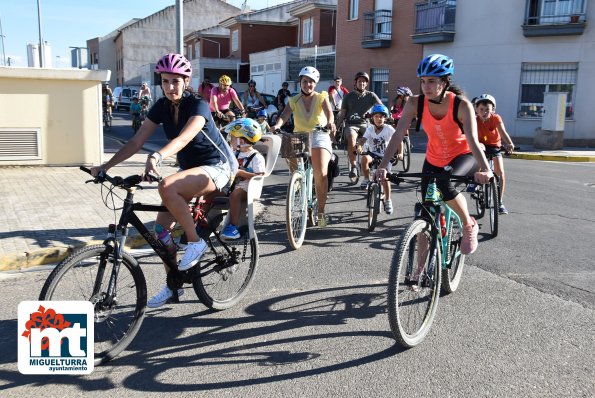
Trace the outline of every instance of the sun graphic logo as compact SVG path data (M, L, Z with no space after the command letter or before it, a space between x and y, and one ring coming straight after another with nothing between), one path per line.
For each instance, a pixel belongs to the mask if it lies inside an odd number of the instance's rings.
M20 372L24 374L88 374L92 372L94 365L94 330L93 305L87 301L24 301L18 305L18 367Z

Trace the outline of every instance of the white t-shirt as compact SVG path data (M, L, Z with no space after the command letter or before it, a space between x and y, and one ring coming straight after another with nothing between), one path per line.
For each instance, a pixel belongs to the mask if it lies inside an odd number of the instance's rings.
M370 124L367 128L363 136L366 140L366 144L369 151L379 156L383 156L386 148L389 142L395 131L395 130L392 126L385 124L382 130L378 133L376 132L373 124Z
M250 172L257 174L264 173L265 171L265 160L262 154L253 148L246 152L240 152L237 159L239 164L240 169L245 169L244 163L245 165L248 159L252 154L256 153L248 165L248 168L252 170ZM247 190L249 180L238 180L235 188L240 188L244 190Z

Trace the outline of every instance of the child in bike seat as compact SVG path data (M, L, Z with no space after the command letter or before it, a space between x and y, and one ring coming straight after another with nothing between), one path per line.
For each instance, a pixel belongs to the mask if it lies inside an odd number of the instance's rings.
M261 133L264 134L268 134L270 129L270 127L267 121L268 115L267 111L263 109L264 110L260 110L257 114L258 123L261 129Z
M357 148L358 153L362 153L362 145L367 144L369 151L380 157L384 155L385 148L396 130L393 127L385 123L389 116L389 112L387 107L383 105L378 104L373 106L371 112L372 122L367 128L363 136L359 141ZM369 183L369 165L373 160L372 156L368 155L362 155L361 160L361 167L364 179L361 185L361 189L366 189ZM389 216L393 211L393 207L391 199L391 188L389 180L383 181L383 188L385 193L384 210Z
M514 145L509 135L506 130L501 117L495 113L496 105L496 100L491 94L483 94L476 98L474 103L475 107L479 142L485 146L485 151L486 155L493 154L494 173L500 178L500 201L499 214L509 214L503 203L503 199L505 187L505 175L502 154L499 152L502 145L502 139L506 140L506 152L511 153L514 149Z
M265 158L252 146L261 139L262 134L260 125L254 120L249 118L240 118L226 126L225 131L232 136L232 144L238 146L237 159L239 164L239 168L231 188L231 192L229 198L229 223L224 229L221 235L222 238L230 240L239 239L241 235L238 229L240 221L243 202L246 202L247 198L248 183L251 178L265 173Z

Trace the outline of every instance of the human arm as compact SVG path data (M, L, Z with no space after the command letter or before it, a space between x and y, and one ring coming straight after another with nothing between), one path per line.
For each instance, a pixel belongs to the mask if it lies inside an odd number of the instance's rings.
M460 104L457 117L463 125L463 131L466 137L468 144L479 167L479 171L475 173L475 181L480 184L486 184L493 177L493 173L490 168L487 160L478 140L477 125L475 112L471 103L466 100L462 100ZM406 108L409 104L409 100L406 106Z
M336 127L334 119L334 115L332 111L331 105L329 101L328 97L326 97L323 102L322 105L322 109L326 117L328 122L326 127L330 130L331 137L334 141L334 136L336 131Z
M514 144L511 138L507 132L506 130L503 122L501 122L498 126L497 128L501 138L503 138L506 142L506 152L511 154L514 150Z
M244 105L239 99L236 92L233 88L230 88L230 93L232 100L241 112L243 114L247 113L246 112L246 109ZM247 92L246 92L244 96L245 97Z
M272 126L270 128L270 132L273 133L281 127L290 118L292 114L292 110L290 106L285 106L283 111L279 117L277 119L276 123Z
M342 123L346 114L346 109L342 107L337 116L337 118L335 121L336 126L340 126Z
M257 97L259 101L263 107L263 109L266 109L267 105L266 106L266 102L263 97L260 93L257 93Z
M154 123L150 119L146 119L137 132L130 140L128 140L124 146L118 150L114 156L102 165L91 168L91 175L96 176L102 171L106 172L111 168L116 165L129 158L140 150L147 139L156 131L158 124Z

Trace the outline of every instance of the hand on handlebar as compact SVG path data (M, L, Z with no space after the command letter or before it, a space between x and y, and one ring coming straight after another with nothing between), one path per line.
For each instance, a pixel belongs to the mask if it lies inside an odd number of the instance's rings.
M479 171L474 174L474 178L477 183L480 184L488 184L493 176L494 176L493 171L490 170L486 171Z
M380 181L380 182L384 182L386 179L387 172L386 168L377 168L374 174L374 179Z
M154 157L150 156L147 159L145 168L145 172L143 174L143 181L153 182L154 181L159 181L161 178L161 176L157 166L157 161Z

